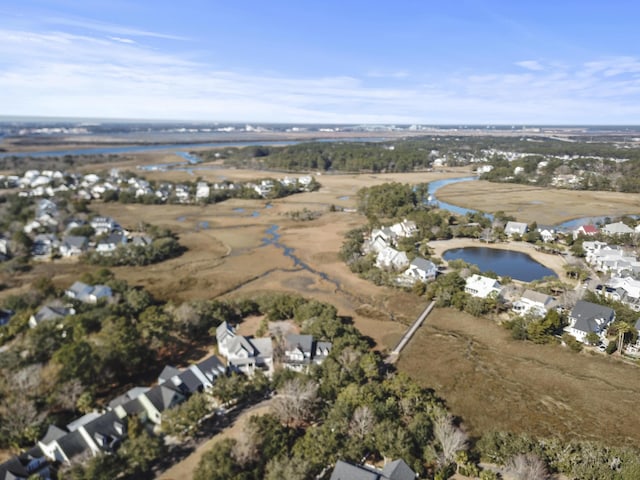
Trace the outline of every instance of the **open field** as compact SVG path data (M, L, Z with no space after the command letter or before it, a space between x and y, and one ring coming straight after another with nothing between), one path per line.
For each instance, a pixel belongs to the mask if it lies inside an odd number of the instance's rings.
M466 425L475 436L491 430L513 431L537 435L600 440L608 444L627 444L640 445L640 417L632 413L640 393L638 366L624 363L616 358L585 352L576 354L561 346L537 345L510 339L510 333L489 320L476 318L454 310L436 308L399 358L398 369L406 372L424 386L433 388L439 396L445 398L453 413L462 417Z
M485 181L474 181L448 185L440 189L437 194L439 200L468 208L489 212L501 210L520 221L531 223L535 221L540 225L553 225L576 218L605 215L613 217L625 214L640 214L640 194L633 194L614 192L565 190L506 183L493 183Z

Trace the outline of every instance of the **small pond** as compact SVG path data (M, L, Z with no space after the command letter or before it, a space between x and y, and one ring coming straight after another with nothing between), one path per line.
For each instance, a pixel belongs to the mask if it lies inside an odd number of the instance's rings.
M484 247L466 247L448 250L443 254L443 258L448 261L456 259L461 259L470 264L474 264L478 266L482 272L488 271L492 271L501 276L507 276L522 281L529 282L549 276L557 276L553 271L542 265L526 254L521 252Z

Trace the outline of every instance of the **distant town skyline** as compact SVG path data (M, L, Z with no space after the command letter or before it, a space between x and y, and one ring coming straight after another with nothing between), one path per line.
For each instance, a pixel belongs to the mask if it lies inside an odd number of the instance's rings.
M0 108L1 115L271 123L402 124L631 125L640 123L640 30L636 26L640 6L630 1L503 2L498 0L447 2L405 1L379 4L361 1L274 2L147 1L82 2L78 0L26 0L0 6Z

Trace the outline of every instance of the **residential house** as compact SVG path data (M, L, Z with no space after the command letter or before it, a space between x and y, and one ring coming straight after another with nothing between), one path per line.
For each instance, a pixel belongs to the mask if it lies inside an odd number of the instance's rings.
M549 226L540 226L536 229L544 243L549 243L555 241L557 237L556 231L553 227Z
M59 246L59 241L55 235L51 234L39 234L35 236L32 246L32 255L36 257L45 258L50 256L55 253Z
M401 459L386 464L381 470L371 466L359 465L355 465L338 459L331 475L330 480L416 480L417 474Z
M132 237L132 242L131 242L133 246L139 246L146 247L150 245L153 241L153 240L150 236L146 235L136 235Z
M63 307L47 306L42 306L36 313L30 317L28 323L31 328L34 328L41 323L45 321L53 320L57 319L61 319L68 315L72 315L75 314L75 310L72 308Z
M522 295L513 305L512 310L521 315L530 314L535 315L543 318L552 306L555 300L554 298L548 295L527 289Z
M237 336L229 324L225 321L216 328L216 338L218 345L218 352L225 357L229 368L249 375L253 374L256 368L265 369L269 375L272 371L273 361L273 351L270 339L253 339L242 336Z
M622 302L636 311L640 311L640 280L636 280L635 278L628 276L622 277L614 276L603 285L598 285L596 288L596 292L608 299Z
M75 281L72 285L65 293L69 298L77 300L83 303L87 303L96 304L101 298L110 299L112 296L112 292L111 288L105 285L97 285L91 286L79 281Z
M115 230L120 230L120 227L112 218L108 217L98 216L90 220L90 224L94 231L97 236L101 235L108 234Z
M401 270L409 265L409 261L405 252L399 251L391 247L386 247L378 253L376 260L376 266L379 268L394 270L398 271Z
M393 225L389 227L392 232L398 237L408 238L413 236L418 233L418 229L415 222L405 219L401 222Z
M205 182L198 182L196 186L196 192L195 196L196 200L208 200L210 196L210 185Z
M312 335L287 334L284 339L284 347L283 366L288 369L300 372L306 371L312 363L320 364L329 355L332 345L330 342L316 342Z
M162 413L184 401L185 395L165 383L152 388L135 399L135 401L140 403L143 407L146 413L146 418L157 425L161 425Z
M0 480L17 480L37 478L44 479L49 479L53 477L47 459L40 448L34 447L28 451L12 457L0 465Z
M79 431L94 456L103 453L113 453L118 449L122 441L126 436L126 421L118 417L116 413L112 411L88 417L86 424L83 420L72 427L67 426L71 432L75 431Z
M594 225L590 224L586 225L583 225L579 227L575 230L573 232L573 238L576 239L581 235L586 236L593 236L598 234L599 233L599 229Z
M218 377L226 375L226 369L217 357L213 356L193 365L182 371L172 366L166 366L160 375L158 381L159 384L169 383L186 395L190 395L212 387Z
M59 247L59 251L62 256L65 257L77 256L80 255L86 251L88 247L88 238L84 236L67 235L63 238L61 243Z
M476 274L474 274L466 279L465 292L470 294L473 296L481 298L487 298L490 294L500 295L502 288L499 282L495 279Z
M504 233L510 237L517 234L517 235L522 236L527 233L528 227L526 223L512 221L508 221L504 228Z
M38 441L38 446L47 458L65 464L70 464L73 458L77 457L82 454L90 448L81 432L77 430L69 432L54 425L50 425L44 437Z
M629 234L633 234L634 230L622 222L617 222L615 223L607 224L602 227L602 233L609 235L615 236Z
M420 257L416 257L409 265L408 269L402 275L416 281L427 282L435 279L437 275L437 266L432 261L424 259Z
M123 232L117 231L110 234L105 238L99 241L96 246L96 252L103 254L109 254L116 250L120 246L126 245L127 239Z
M604 339L604 333L608 325L615 320L615 314L614 310L608 307L581 300L580 299L570 313L569 318L570 324L564 330L573 336L579 341L584 343L588 334L592 332L597 334Z

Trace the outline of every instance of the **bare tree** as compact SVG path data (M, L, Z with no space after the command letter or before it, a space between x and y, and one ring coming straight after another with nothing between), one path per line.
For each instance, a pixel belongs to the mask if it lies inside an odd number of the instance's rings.
M260 454L259 449L259 440L257 437L258 433L255 425L251 422L246 422L240 435L238 436L237 441L232 450L231 454L236 461L243 467L258 459Z
M73 411L77 410L77 403L85 388L81 382L77 379L73 379L60 385L56 397L58 404L63 408Z
M375 425L375 418L371 409L367 406L360 406L355 410L350 423L350 431L353 436L362 439L372 431Z
M300 378L296 378L287 381L279 391L272 404L274 412L281 422L287 425L297 425L302 424L308 421L312 418L315 408L318 396L318 385L312 381L306 381Z
M466 450L468 437L464 431L454 424L453 419L450 415L442 414L435 419L434 428L434 435L441 448L440 459L441 465L447 465L453 462L456 457L456 453L462 450Z
M545 480L549 478L549 476L545 462L536 455L531 453L521 454L512 457L507 463L507 467L511 474L515 476L517 480Z

